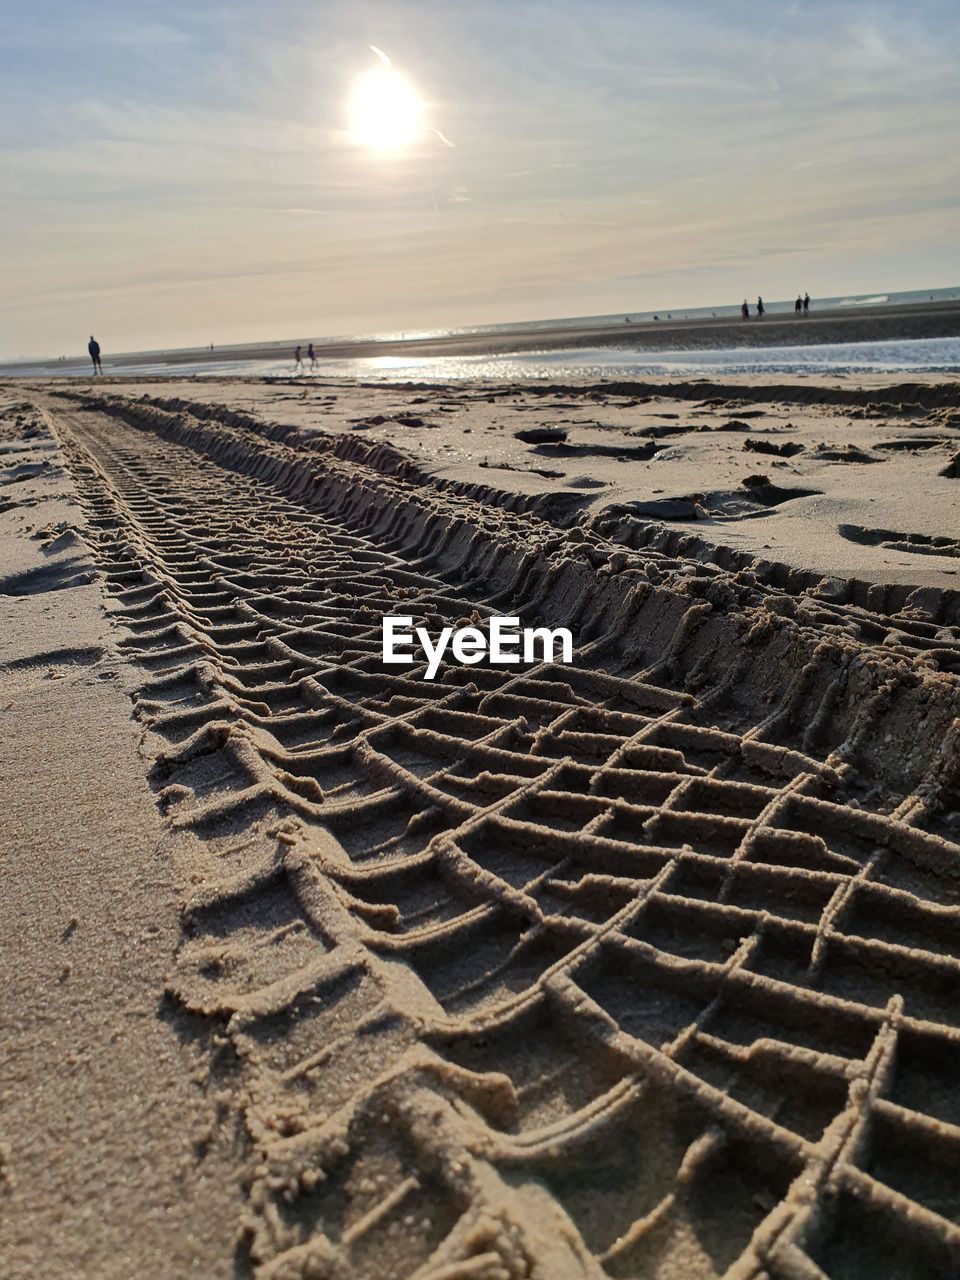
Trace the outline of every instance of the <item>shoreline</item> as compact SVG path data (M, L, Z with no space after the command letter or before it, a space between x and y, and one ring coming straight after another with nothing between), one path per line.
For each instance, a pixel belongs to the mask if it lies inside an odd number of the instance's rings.
M322 373L324 359L418 356L491 356L597 347L642 352L726 350L752 347L795 346L960 337L960 301L833 309L802 316L775 313L743 322L737 315L572 327L519 328L508 333L481 333L405 339L354 339L315 344ZM305 348L310 339L306 336L239 347L189 348L107 354L104 358L105 369L116 363L145 362L158 366L225 364L288 357L298 342ZM51 365L65 374L89 366L87 356L70 359L59 365L47 358L0 365L0 376L56 376L49 372Z

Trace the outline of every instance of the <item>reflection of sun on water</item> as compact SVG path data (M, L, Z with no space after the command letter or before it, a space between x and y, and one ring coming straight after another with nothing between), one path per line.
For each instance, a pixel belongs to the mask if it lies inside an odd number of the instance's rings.
M413 142L421 131L422 101L408 80L389 65L379 65L361 76L356 83L350 101L351 133L358 144L385 151L399 149Z

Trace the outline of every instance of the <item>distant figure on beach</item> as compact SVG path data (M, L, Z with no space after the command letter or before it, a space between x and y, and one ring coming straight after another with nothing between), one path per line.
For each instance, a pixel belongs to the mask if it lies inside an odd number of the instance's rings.
M750 317L748 302L744 299L740 309L741 319L746 320Z
M311 370L316 370L318 366L317 363L317 359L312 341L308 344L307 354L311 363Z
M101 361L101 349L99 344L91 334L88 346L88 351L92 361L95 375L99 372L101 376L103 372Z
M757 305L757 316L763 318L761 317L765 314L765 310L763 302L762 297L758 296Z
M798 294L795 304L795 313L800 314L802 310L803 306L803 301L801 295Z
M300 345L297 345L295 352L295 373L304 371L303 370L302 349Z
M810 301L810 297L809 293L805 293L803 300L803 313L808 315L809 311Z

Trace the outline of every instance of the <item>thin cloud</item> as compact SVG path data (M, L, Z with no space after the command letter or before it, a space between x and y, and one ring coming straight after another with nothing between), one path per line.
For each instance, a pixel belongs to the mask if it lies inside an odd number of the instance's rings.
M49 31L28 14L4 20L0 52L0 115L8 128L0 152L0 279L0 351L73 349L76 333L122 332L124 347L176 345L191 326L222 342L233 336L491 322L540 314L713 305L755 283L766 296L796 289L797 274L852 293L904 288L955 260L960 186L953 158L960 94L960 11L943 4L896 6L860 0L841 5L689 0L689 20L678 24L676 3L647 0L642 15L613 0L557 0L545 25L542 7L492 0L485 6L427 6L404 0L358 19L356 6L289 0L283 24L255 0L200 6L169 0L161 29L109 0L91 0L81 19L71 10ZM397 155L372 158L349 141L346 109L353 75L377 64L408 68L428 105L420 143Z

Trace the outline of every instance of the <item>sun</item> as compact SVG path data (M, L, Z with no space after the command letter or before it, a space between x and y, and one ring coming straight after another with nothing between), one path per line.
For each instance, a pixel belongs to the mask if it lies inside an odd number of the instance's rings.
M410 82L390 65L380 65L363 74L355 83L350 100L351 133L355 142L379 151L395 151L411 144L420 134L423 103Z

